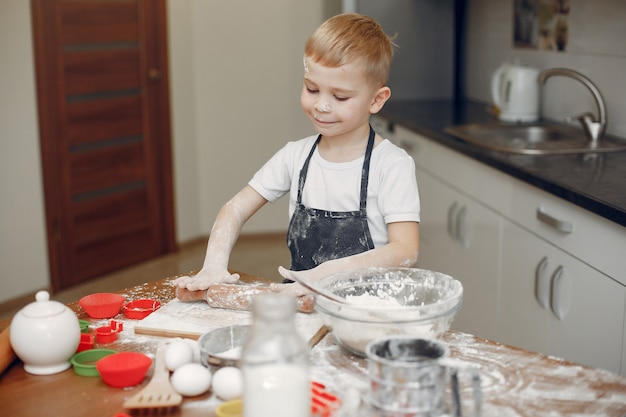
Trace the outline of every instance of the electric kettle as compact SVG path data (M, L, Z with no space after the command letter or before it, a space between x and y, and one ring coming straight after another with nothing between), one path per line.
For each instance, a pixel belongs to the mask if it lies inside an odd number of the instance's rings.
M503 63L494 71L491 81L491 89L493 102L499 108L498 117L501 121L512 122L533 122L539 119L540 87L538 81L539 70L528 66L508 63Z

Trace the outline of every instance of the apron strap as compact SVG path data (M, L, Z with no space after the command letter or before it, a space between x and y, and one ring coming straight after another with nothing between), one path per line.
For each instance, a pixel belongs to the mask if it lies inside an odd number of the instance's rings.
M370 130L362 171L361 183L360 202L360 209L365 216L365 212L367 203L367 194L369 174L370 163L372 151L374 146L375 132L370 124Z
M360 195L360 210L363 214L366 209L367 201L367 195L369 172L372 151L374 146L375 132L370 124L370 130L362 169ZM320 134L313 145L301 170L299 176L298 185L297 200L296 202L299 206L302 202L302 194L308 171L309 163L319 142L321 139L322 135Z
M310 151L308 156L300 172L299 177L297 197L297 204L300 205L302 201L302 193L306 179L307 174L309 165L309 163L318 144L321 139L322 135L320 134L316 140Z

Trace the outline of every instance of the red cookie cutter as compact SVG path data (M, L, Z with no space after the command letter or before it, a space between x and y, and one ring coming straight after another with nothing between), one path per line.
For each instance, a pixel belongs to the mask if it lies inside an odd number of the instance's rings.
M117 334L123 330L123 323L111 320L109 325L96 328L95 332L97 342L104 344L114 342L117 338Z
M341 400L336 396L327 391L324 385L316 381L312 381L311 386L312 393L311 400L311 414L316 416L325 417L331 417L341 404Z
M151 299L138 299L140 300L135 300L128 303L123 306L123 312L125 316L130 319L140 320L144 318L150 314L158 309L162 305L159 301Z
M93 334L87 333L81 333L80 340L80 342L76 351L77 353L86 350L92 349L94 345L94 338Z

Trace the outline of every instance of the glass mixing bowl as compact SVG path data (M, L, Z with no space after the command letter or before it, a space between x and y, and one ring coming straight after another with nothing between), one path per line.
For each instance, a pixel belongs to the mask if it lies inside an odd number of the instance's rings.
M438 272L414 268L368 268L340 272L323 278L317 282L318 286L346 299L349 304L344 304L319 296L315 296L315 306L323 321L344 348L360 356L365 356L365 347L372 340L387 336L404 335L437 338L449 329L452 322L462 303L463 288L461 283L450 276Z

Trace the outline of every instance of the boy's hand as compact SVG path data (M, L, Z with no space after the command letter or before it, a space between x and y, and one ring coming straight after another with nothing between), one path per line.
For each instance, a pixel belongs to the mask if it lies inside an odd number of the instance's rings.
M184 288L191 291L206 290L213 284L220 283L227 283L231 284L237 282L240 278L239 274L231 274L226 268L218 267L202 268L196 275L190 276L182 276L175 279L172 283L179 288Z
M292 283L274 283L270 284L270 288L274 291L292 295L299 297L305 295L312 294L309 290L304 287L296 282ZM293 279L290 275L290 271L283 267L279 265L278 271L280 275L284 278L289 279ZM305 270L300 272L306 272Z
M270 284L270 289L275 292L279 292L283 294L292 295L296 297L301 297L307 295L312 295L312 293L307 289L299 284L295 282L293 283L274 283Z

